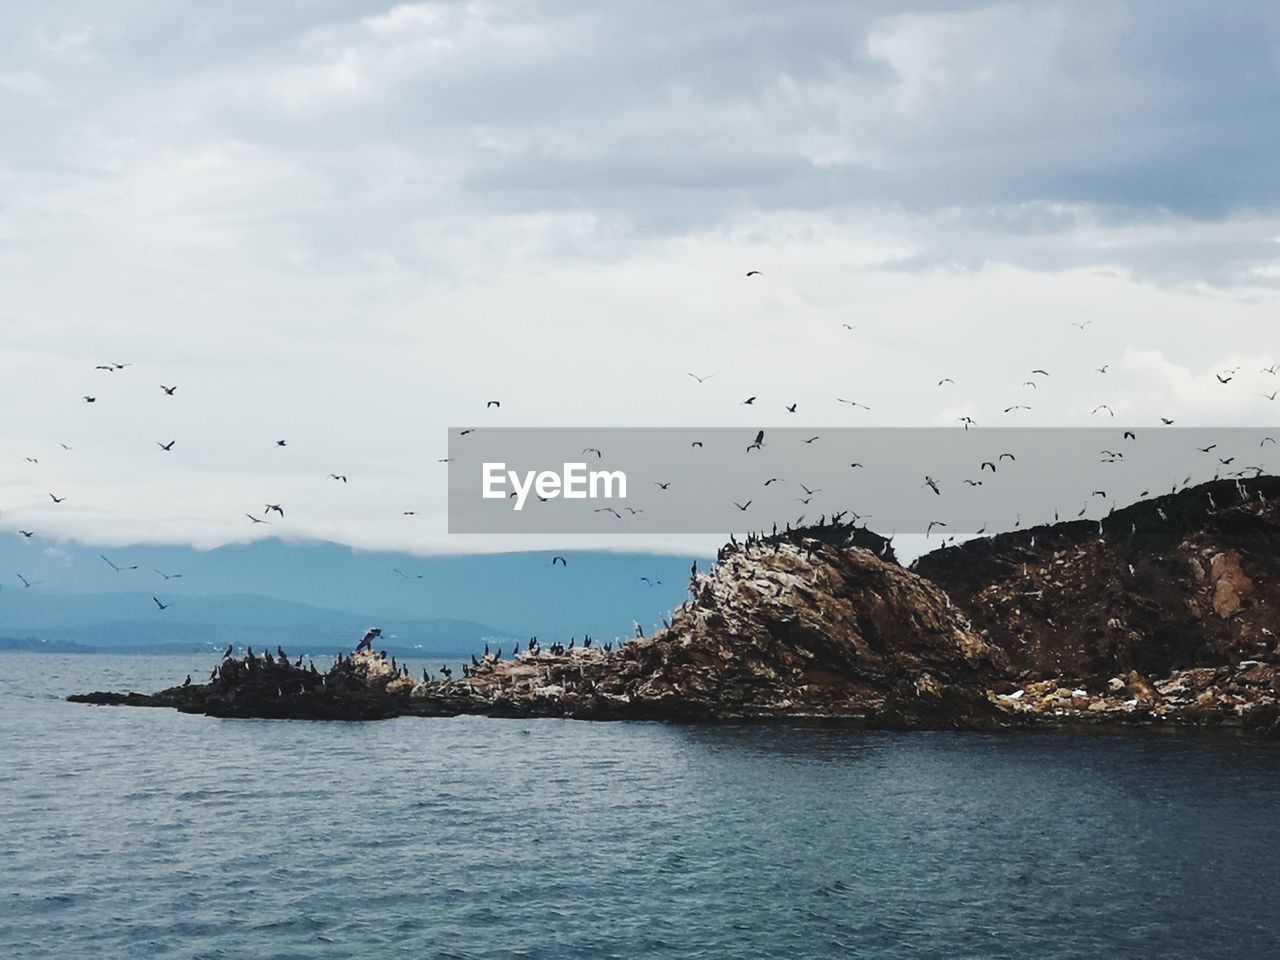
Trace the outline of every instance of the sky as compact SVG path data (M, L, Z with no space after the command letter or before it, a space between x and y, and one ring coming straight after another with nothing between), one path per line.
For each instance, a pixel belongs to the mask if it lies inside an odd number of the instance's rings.
M1280 254L1277 91L1280 9L1266 2L1213 5L1144 2L888 3L513 0L400 4L333 0L224 2L8 3L0 15L0 276L0 528L109 546L151 543L212 548L271 536L417 554L583 548L707 554L716 540L638 534L581 538L449 536L444 515L448 429L500 426L954 425L961 415L998 427L1009 404L1028 404L1015 425L1087 425L1100 402L1129 424L1264 425L1272 421ZM1039 366L1054 375L1030 400L1023 382ZM266 503L283 503L287 516L254 526Z

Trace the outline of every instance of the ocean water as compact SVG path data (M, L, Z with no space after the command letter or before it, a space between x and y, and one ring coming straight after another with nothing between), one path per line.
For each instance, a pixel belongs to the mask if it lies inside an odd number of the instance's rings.
M209 670L209 657L0 656L0 958L478 958L1185 957L1280 957L1280 745L1235 737L1128 733L894 734L799 726L729 726L410 718L374 724L215 720L170 712L66 704L65 693L101 688L150 690Z

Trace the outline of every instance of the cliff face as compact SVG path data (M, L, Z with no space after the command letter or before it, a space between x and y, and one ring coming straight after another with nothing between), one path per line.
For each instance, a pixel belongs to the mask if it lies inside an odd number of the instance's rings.
M691 718L838 717L891 726L984 726L1000 722L1000 714L983 694L986 685L1001 674L1001 655L973 631L936 585L859 547L837 547L801 533L768 541L754 541L725 550L714 572L691 579L692 600L676 611L670 626L651 638L634 639L615 652L575 649L560 657L524 654L515 661L488 662L470 673L469 686L507 711L603 717Z
M1124 712L1204 723L1228 723L1266 727L1275 725L1274 669L1280 632L1280 480L1268 477L1240 482L1220 481L1142 502L1111 514L1102 522L1073 522L1012 533L941 550L921 558L913 568L945 590L970 618L975 629L1004 655L1010 679L1026 692L1003 706L1068 718L1083 710L1104 717Z
M373 651L350 656L322 675L278 660L226 661L212 683L176 688L150 697L91 694L78 700L170 706L222 716L375 719L388 716L470 713L615 719L833 718L886 727L977 728L1044 722L1157 722L1239 726L1280 733L1277 635L1280 631L1280 479L1208 484L1118 510L1102 521L1050 525L936 551L905 570L894 561L887 540L840 522L728 545L712 572L691 578L691 596L662 631L607 652L599 647L525 651L512 661L486 656L463 677L417 683Z

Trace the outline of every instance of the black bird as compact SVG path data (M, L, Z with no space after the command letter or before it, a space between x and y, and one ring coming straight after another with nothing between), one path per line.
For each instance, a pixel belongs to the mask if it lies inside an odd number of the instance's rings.
M1006 452L1000 454L997 461L1001 461L1006 458L1012 461L1016 461L1015 456L1011 453Z
M283 660L289 660L285 652L279 644L277 650L277 655Z
M496 400L491 400L486 403L486 409L493 407L501 408L501 402Z
M186 687L190 686L192 682L192 678L189 673L186 677L182 686Z
M753 501L749 500L744 504L740 504L733 500L734 505L741 511L746 511Z
M167 443L164 443L157 441L157 445L165 452L171 452L177 440L172 440Z
M91 404L96 402L96 397L85 395L82 399L87 403Z
M703 376L699 376L689 371L688 375L696 380L697 382L702 383L706 380L712 378L715 374L711 374Z
M348 482L348 479L346 475L331 474L330 473L329 478L334 480L343 482L344 484Z
M1161 418L1162 424L1167 425L1172 425L1174 422L1174 420L1162 417Z
M1208 453L1217 447L1216 442L1204 448L1198 448L1196 449L1203 453Z
M993 473L996 472L996 466L994 462L988 461L983 461L980 465L980 473L982 469L990 468Z
M153 595L153 599L160 611L166 610L171 604L165 604L160 601L155 597Z
M584 448L582 452L584 455L588 453L594 453L598 459L602 459L602 452L597 448Z
M948 525L944 522L940 521L931 521L928 525L926 533L926 538L931 534L932 530L935 526L945 527Z
M63 502L68 498L64 497L58 497L50 493L50 497L55 504L59 504Z
M177 386L170 386L160 385L160 389L168 396L174 396L177 390Z
M251 520L253 524L265 524L270 522L256 517L251 514L245 513L244 515Z
M816 435L803 441L806 444L811 444L821 437Z
M940 387L945 384L948 383L954 384L955 381L951 378L947 377L938 381L937 385Z
M850 405L855 408L860 408L868 411L872 408L868 406L855 401L841 398L837 398L837 402L845 403Z
M926 474L925 479L925 485L932 489L935 495L940 495L940 490L935 480Z
M670 482L656 482L655 480L655 485L663 490L667 490L670 486Z
M740 405L752 405L758 397L754 396L751 396L740 403Z
M812 489L808 488L805 484L801 483L799 484L804 491L806 495L811 496L817 493L817 492L821 492L821 488L816 488Z
M24 589L29 588L34 585L38 585L42 581L28 581L20 572L17 576L19 580L23 583Z
M1234 377L1228 376L1224 378L1221 374L1216 374L1217 379L1220 383L1225 384L1230 382Z
M223 659L229 659L233 652L233 645L229 643L227 648L223 655Z
M35 535L33 531L20 530L18 531L24 538L29 539Z
M608 512L612 514L619 519L621 519L621 515L616 509L609 507L604 508L597 508L592 512Z
M1134 432L1126 430L1123 434L1123 439L1129 439L1136 440L1136 435Z
M100 558L103 559L117 574L123 570L134 570L138 569L138 565L132 565L123 568L116 565L104 555L100 554Z
M747 448L747 452L749 452L753 449L761 449L764 441L764 430L759 430L754 440Z
M794 403L786 406L787 411L794 414L796 412L798 404Z
M567 566L567 560L562 556L557 555L552 557L552 565L555 566L557 562L563 566Z
M285 439L281 439L276 441L276 447L286 447L287 443Z
M167 574L157 569L155 572L165 580L176 579L182 578L184 574Z
M780 482L783 478L772 477L764 482L764 486L768 486L776 482Z
M284 516L284 512L280 504L266 504L264 510L264 515L273 512L273 511L277 513L283 518Z
M757 270L751 270L746 273L747 277L757 276L758 275L762 275L761 271Z

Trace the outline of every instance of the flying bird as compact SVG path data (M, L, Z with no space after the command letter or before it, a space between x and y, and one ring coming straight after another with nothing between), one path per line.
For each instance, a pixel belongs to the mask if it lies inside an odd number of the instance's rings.
M172 440L167 443L156 442L161 449L166 452L171 452L177 440Z
M793 404L787 405L785 407L787 411L794 414L796 412L798 404L794 403Z
M745 504L741 504L736 501L733 501L734 505L741 511L746 511L753 501L749 499Z
M270 523L267 520L258 518L248 513L243 514L254 523L252 524L261 524Z
M497 400L491 400L486 402L486 409L493 407L501 408L501 403Z
M738 405L753 405L757 397L753 395L743 401Z
M942 379L937 382L937 386L941 387L943 385L949 383L953 384L956 382L951 378L947 377Z
M330 479L343 482L344 484L348 482L348 479L346 475L331 474L329 476Z
M264 515L275 511L283 519L285 515L281 505L279 504L266 504L264 508Z
M940 490L935 480L930 476L926 475L924 485L929 487L936 495L940 495Z
M154 572L161 576L164 580L177 579L182 578L183 574L180 573L176 574L168 574L155 568Z
M1101 410L1106 410L1111 417L1114 417L1114 411L1107 404L1101 404L1093 409L1092 414L1095 414Z
M17 576L19 580L23 583L24 589L29 588L34 585L37 585L43 581L28 581L20 572Z
M1229 383L1233 378L1232 376L1228 376L1224 378L1221 374L1216 374L1215 376L1220 383L1225 384Z
M172 386L160 385L160 389L164 392L166 396L174 396L177 390L177 386Z
M926 538L928 538L931 534L933 527L945 527L949 526L945 522L939 521L932 521L927 525Z
M598 459L602 459L602 452L597 448L584 448L582 452L584 456L589 453L594 453Z
M702 383L714 376L714 374L709 374L704 376L700 376L694 373L690 372L687 374L694 379L699 383Z
M153 600L161 612L167 609L171 605L163 603L153 596ZM188 676L188 682L190 679Z
M96 402L96 397L85 395L83 398L84 402L91 404Z
M562 556L557 555L552 557L552 563L553 567L558 563L563 566L567 566L567 560Z
M759 430L754 440L746 449L748 453L753 449L761 449L764 442L764 430Z
M751 270L746 273L747 277L762 275L761 271L757 270Z
M51 499L55 504L59 504L63 502L68 498L64 497L59 497L51 493L49 495Z
M100 558L104 560L116 573L122 572L122 570L134 570L138 569L138 565L133 565L123 568L117 565L104 555L100 554Z
M283 439L280 439L275 442L276 446L282 448L287 446L287 441Z
M654 484L663 490L667 490L670 486L670 482L659 482L655 481Z
M25 530L18 530L17 532L23 536L24 538L29 539L34 536L34 532Z
M860 408L868 411L872 408L868 406L855 401L841 398L837 398L837 402L845 403L850 405L855 408Z

